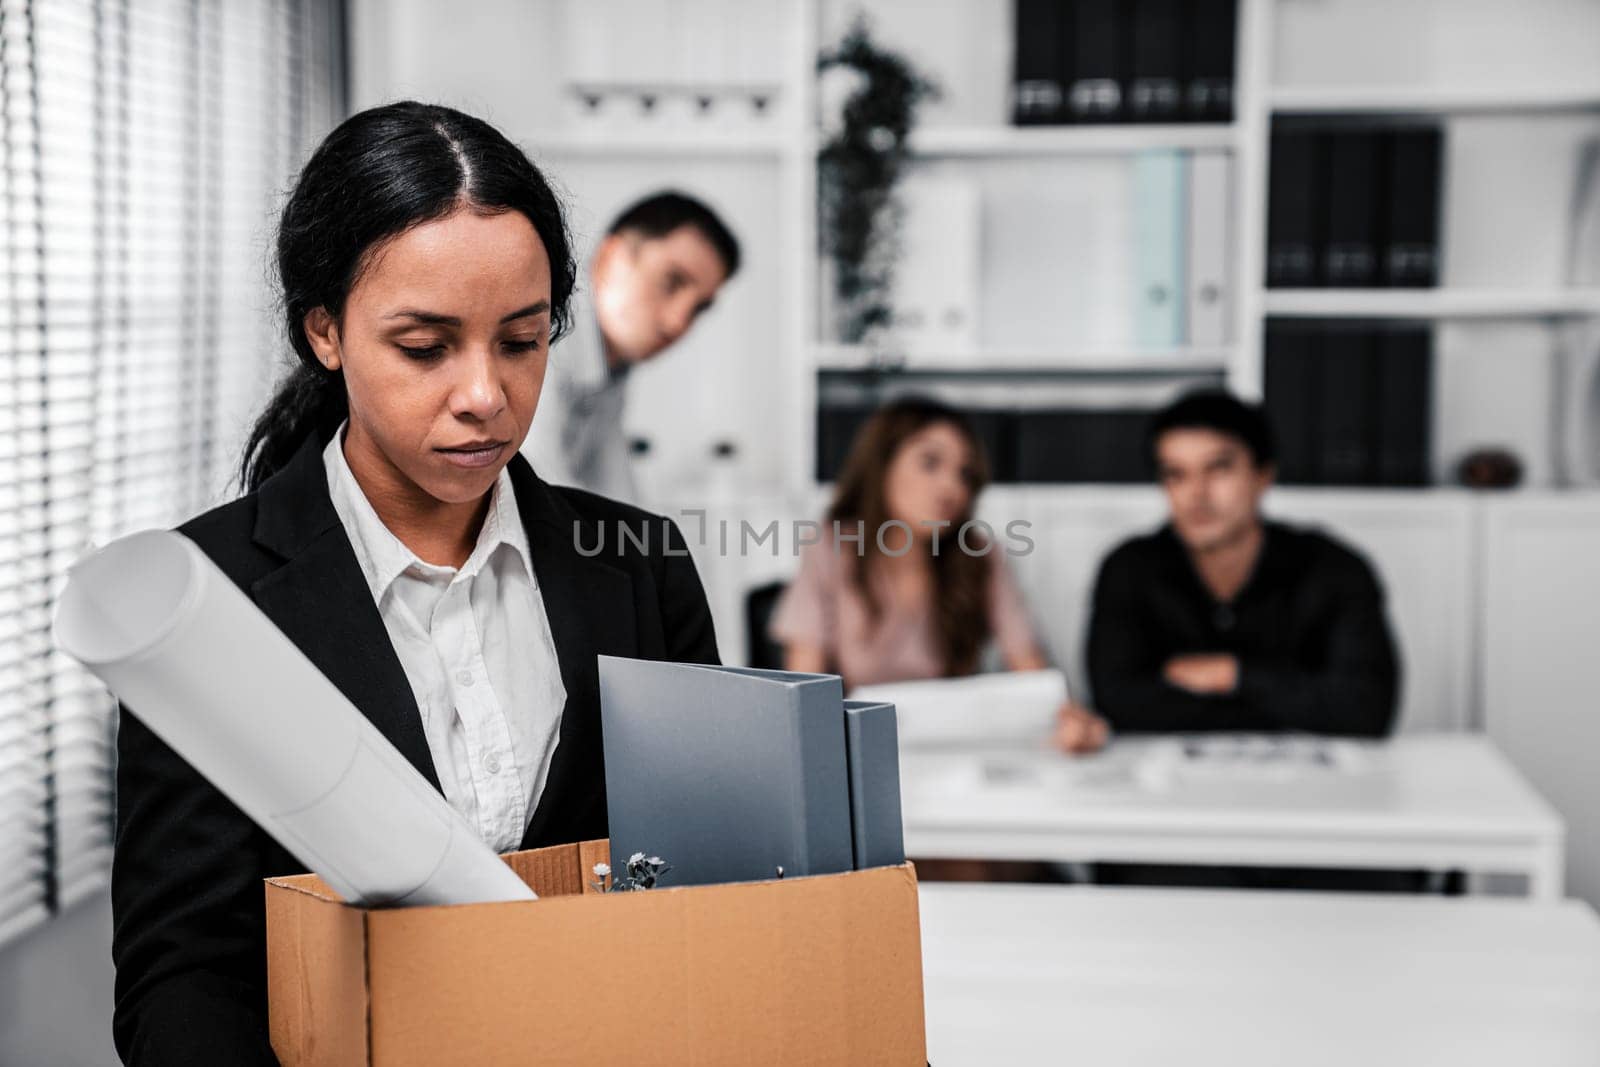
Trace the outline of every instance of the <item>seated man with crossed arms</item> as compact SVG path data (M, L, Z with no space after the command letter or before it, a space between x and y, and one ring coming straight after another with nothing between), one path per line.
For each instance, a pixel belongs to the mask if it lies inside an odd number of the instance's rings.
M1397 656L1378 579L1365 559L1329 535L1263 518L1260 501L1275 477L1272 431L1260 410L1219 389L1189 394L1155 416L1146 437L1148 447L1169 506L1169 521L1158 530L1123 542L1102 564L1094 592L1086 661L1095 707L1114 731L1294 731L1366 737L1384 737L1393 726L1398 690ZM1064 733L1082 728L1069 713L1060 724Z

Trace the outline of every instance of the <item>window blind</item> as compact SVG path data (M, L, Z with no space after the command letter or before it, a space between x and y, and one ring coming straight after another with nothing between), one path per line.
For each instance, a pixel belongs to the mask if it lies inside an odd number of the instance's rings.
M115 703L95 679L51 646L49 623L70 564L88 548L143 528L171 526L226 497L248 422L266 398L283 346L267 281L272 219L304 155L343 113L342 16L337 0L0 0L0 556L0 944L106 883L112 839Z

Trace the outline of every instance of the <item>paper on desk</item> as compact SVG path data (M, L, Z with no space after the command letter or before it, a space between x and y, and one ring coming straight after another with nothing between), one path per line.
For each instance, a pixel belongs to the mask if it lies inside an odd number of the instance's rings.
M971 741L1038 742L1050 736L1058 710L1068 697L1066 678L1058 669L984 674L961 678L923 680L858 687L849 694L851 698L895 704L901 745Z
M76 564L56 609L55 643L102 679L133 713L277 840L306 863L347 901L371 905L431 905L529 899L534 895L430 784L193 542L173 532L151 531L120 539Z
M1160 791L1180 782L1218 781L1223 782L1289 782L1320 775L1347 775L1364 773L1371 768L1370 753L1356 741L1305 734L1259 734L1217 733L1180 735L1161 739L1140 754L1136 776L1144 787Z

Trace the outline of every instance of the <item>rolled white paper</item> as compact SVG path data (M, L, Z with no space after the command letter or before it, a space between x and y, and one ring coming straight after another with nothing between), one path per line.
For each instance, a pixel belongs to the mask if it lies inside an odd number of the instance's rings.
M373 906L417 906L533 899L534 894L477 835L472 827L194 543L177 533L150 530L118 540L76 563L58 605L54 626L55 643L97 675L140 719L282 845L305 862L347 901Z

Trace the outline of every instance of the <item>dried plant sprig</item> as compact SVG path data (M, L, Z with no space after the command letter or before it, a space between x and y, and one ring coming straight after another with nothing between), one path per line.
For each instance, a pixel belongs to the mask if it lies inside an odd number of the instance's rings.
M900 251L899 232L904 212L894 193L909 155L907 141L921 103L939 96L937 86L902 56L879 46L871 37L864 17L858 17L840 43L819 55L820 94L824 99L824 114L825 139L819 153L819 201L822 245L835 264L834 292L841 314L841 341L862 342L888 326L892 318L890 299L895 264Z
M654 889L662 876L673 868L658 856L647 856L641 852L636 852L627 860L625 876L614 876L610 866L604 863L596 863L592 870L597 880L589 884L599 892L618 892Z

